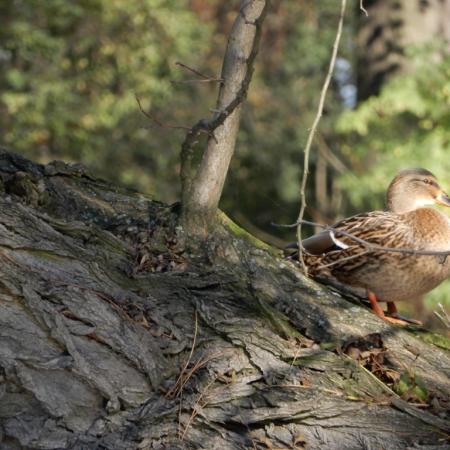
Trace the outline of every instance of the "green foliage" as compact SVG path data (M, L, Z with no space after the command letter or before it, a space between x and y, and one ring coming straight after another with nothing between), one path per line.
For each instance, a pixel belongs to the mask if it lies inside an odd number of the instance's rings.
M339 130L347 135L346 143L342 148L342 152L351 162L357 176L347 174L341 178L341 185L347 192L354 206L367 209L380 208L384 206L383 194L389 182L399 169L411 167L423 167L432 171L442 182L445 188L450 189L446 182L450 167L449 153L450 147L450 55L434 47L420 50L410 50L411 69L409 73L395 77L383 89L379 96L370 98L361 104L356 110L347 112L340 117L338 124Z
M139 95L146 110L151 110L163 123L188 126L209 115L217 94L217 84L172 84L171 80L192 79L196 76L175 66L177 59L208 74L219 75L229 29L236 15L238 2L224 2L220 0L79 0L69 2L61 0L30 0L26 2L3 0L0 9L4 25L0 30L0 143L43 162L53 159L81 161L105 177L154 194L158 199L171 202L178 199L179 148L185 131L157 127L139 112L134 95ZM255 74L244 110L239 139L221 206L235 217L245 216L248 221L272 233L278 232L269 224L274 221L291 223L297 215L302 152L314 115L321 86L327 69L338 18L339 4L333 0L288 2L275 0L265 26ZM327 112L321 123L321 134L331 136L333 119L343 108L337 90L330 90L327 100ZM277 230L290 236L291 230ZM347 40L351 30L346 29ZM197 147L205 145L202 139Z
M138 112L135 93L141 97L146 108L156 108L171 101L177 93L170 81L179 77L179 71L172 73L176 59L188 58L196 62L192 55L204 49L209 33L208 25L200 23L197 17L187 8L188 0L82 0L71 2L56 0L17 2L10 0L3 7L7 19L1 31L2 73L0 80L0 105L6 114L0 125L2 129L1 140L10 147L42 161L58 158L83 162L106 176L127 182L148 191L157 184L150 170L164 166L175 154L161 147L173 145L173 138L153 140L154 130L145 129L149 122Z

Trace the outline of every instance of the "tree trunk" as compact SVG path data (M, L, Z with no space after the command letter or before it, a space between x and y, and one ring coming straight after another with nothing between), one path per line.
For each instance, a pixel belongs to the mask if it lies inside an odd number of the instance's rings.
M278 252L257 241L222 216L206 255L186 254L179 236L175 211L138 193L127 191L91 177L82 167L55 162L42 167L17 155L0 151L0 446L1 450L24 449L287 449L446 448L445 440L449 433L448 404L450 356L446 339L428 333L394 327L378 319L367 310L304 278L293 264L278 257ZM408 404L369 371L350 356L363 358L364 342L372 342L364 352L379 363L378 373L388 377L400 372L422 379L428 407L417 407L418 399ZM364 341L355 339L378 332Z
M194 168L192 150L184 151L182 155L182 189L183 223L187 231L193 235L206 236L209 228L215 217L230 163L234 150L239 127L241 104L245 97L253 72L253 64L258 48L262 22L266 13L268 0L242 0L239 12L232 28L224 58L221 77L223 81L220 89L216 107L216 117L225 114L227 118L217 127L208 124L208 129L212 134L208 140L207 147L197 168Z
M450 44L450 0L364 0L363 4L368 13L367 17L358 9L359 32L357 37L358 47L357 82L359 102L373 95L377 95L384 83L394 75L402 71L408 70L408 59L405 54L405 50L408 46L424 44L433 40L442 40Z

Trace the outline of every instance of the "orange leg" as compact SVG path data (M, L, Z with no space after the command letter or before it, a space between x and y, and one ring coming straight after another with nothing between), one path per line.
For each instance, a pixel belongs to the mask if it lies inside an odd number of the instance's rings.
M393 317L397 317L398 315L397 307L396 306L394 302L387 302L387 311L389 315Z
M392 317L386 316L383 310L380 306L377 299L376 295L372 291L368 290L367 293L372 309L377 316L388 322L396 324L405 325L409 322ZM397 314L397 310L395 304L392 302L388 302L388 312L391 314Z

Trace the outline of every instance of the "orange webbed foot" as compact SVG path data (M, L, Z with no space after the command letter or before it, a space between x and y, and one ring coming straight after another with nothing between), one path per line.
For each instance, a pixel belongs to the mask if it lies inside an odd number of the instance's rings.
M422 322L418 320L405 317L398 314L395 315L385 316L385 320L391 321L389 319L395 320L397 322L391 322L393 323L402 322L403 325L413 324L414 325L423 326Z
M384 315L383 317L380 317L384 320L388 322L393 324L405 326L409 324L409 322L404 320L400 318L396 318L389 316Z
M422 325L422 322L411 319L405 318L399 315L396 306L394 302L387 302L388 311L386 312L390 315L386 315L382 308L381 308L379 304L376 296L373 292L368 290L367 292L369 301L371 305L372 309L377 316L390 323L403 326L411 324Z
M389 317L399 320L404 322L404 324L412 324L422 326L423 324L422 322L414 319L407 318L403 316L400 315L397 310L396 306L394 302L387 302L387 310Z

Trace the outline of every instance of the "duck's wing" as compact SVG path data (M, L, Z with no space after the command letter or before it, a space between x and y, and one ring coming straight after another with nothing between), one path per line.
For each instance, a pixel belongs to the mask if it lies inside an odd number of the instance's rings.
M393 214L382 211L373 211L375 212L362 213L342 220L333 225L328 229L302 240L302 245L306 252L312 255L319 255L338 250L345 250L350 246L354 245L358 242L347 235L349 234L363 240L366 236L371 242L378 236L385 238L390 234L390 229L394 228L392 222ZM285 249L298 249L297 242L292 242Z
M342 243L345 247L341 248L345 250L350 247L361 246L356 239L361 239L371 244L383 247L400 247L410 245L411 237L411 230L409 224L405 221L403 216L389 212L383 211L374 211L371 212L359 214L343 220L334 225L332 229L335 235Z
M307 260L310 262L317 262L317 258L320 260L328 259L328 255L334 259L338 259L345 256L357 255L361 253L367 253L367 248L358 241L358 238L376 246L389 247L408 247L411 241L410 230L408 226L400 215L395 214L383 211L374 211L356 215L342 220L327 229L301 241L306 254L312 256ZM297 249L297 243L292 243L287 248Z
M372 245L382 247L413 248L414 243L411 228L402 215L379 211L360 214L343 220L334 225L331 230L343 246L336 246L325 253L316 256L312 255L306 257L306 262L312 276L330 273L347 282L353 274L363 269L367 271L374 269L387 262L392 263L395 259L397 263L408 256L403 254L386 252L371 248L356 240L359 239Z

